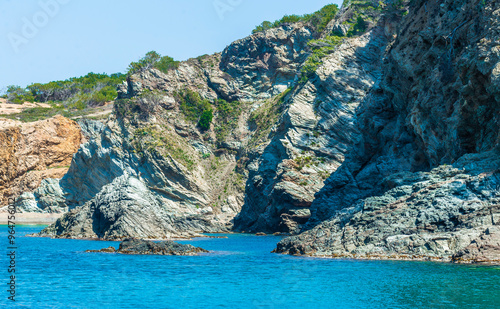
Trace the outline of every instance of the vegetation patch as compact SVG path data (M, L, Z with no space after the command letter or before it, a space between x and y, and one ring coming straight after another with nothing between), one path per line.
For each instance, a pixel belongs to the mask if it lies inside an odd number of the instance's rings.
M206 55L206 54L196 58L196 61L197 59L199 65L203 68L213 68L216 66L217 62L216 58L214 56Z
M267 136L270 132L272 127L277 121L280 115L281 108L292 88L289 88L281 94L272 99L264 101L264 104L250 114L249 121L250 126L254 128L255 132L250 141L249 145L255 144L259 141Z
M368 30L369 22L375 22L381 11L384 9L388 11L399 10L404 9L404 1L397 1L389 6L380 1L367 1L345 0L342 7L350 6L351 15L350 19L344 22L349 28L346 33L346 37L352 37L364 34ZM305 82L314 75L319 66L323 63L324 58L335 51L336 47L342 43L344 37L342 33L334 32L325 38L318 40L311 40L308 44L311 50L311 55L309 56L301 70L302 74L302 82Z
M139 96L135 98L141 110L148 113L152 113L156 110L161 106L163 105L165 97L163 92L155 89L154 90L144 89Z
M302 81L305 82L314 75L318 68L323 62L324 58L335 51L336 47L342 43L343 39L342 37L334 35L335 36L329 36L323 39L315 40L311 40L308 44L312 51L312 54L309 56L301 70L302 76Z
M318 172L320 176L323 180L329 179L328 178L332 175L329 172L325 171L320 171Z
M145 151L152 153L168 154L176 161L182 164L189 170L193 170L196 162L185 149L188 147L182 143L172 135L166 132L160 131L153 126L147 126L135 130L132 145L137 153L142 156Z
M170 70L179 68L180 61L175 61L172 57L166 56L162 56L155 51L150 51L142 58L139 61L130 63L127 71L128 75L130 75L143 72L150 69L155 68L159 70L164 73L168 73Z
M205 130L209 128L213 118L213 110L212 106L208 100L202 98L198 93L188 89L186 89L175 93L174 96L179 103L180 109L186 118L186 119L190 121L198 124L201 128Z
M62 81L53 81L45 84L35 83L25 88L18 86L8 86L7 91L6 98L9 102L19 104L26 102L57 103L65 107L63 108L83 110L88 107L98 106L115 99L117 95L116 87L124 81L126 76L120 73L109 75L105 74L89 73L87 75Z
M322 163L324 163L327 161L323 158L319 158L311 156L301 156L294 159L295 167L298 171L300 171L305 167L311 168L313 166L317 166Z
M282 18L273 22L268 21L264 21L253 30L252 33L256 33L279 27L282 25L290 23L302 22L309 23L316 31L321 32L325 29L328 24L336 15L339 10L337 4L331 4L324 7L315 13L302 15L286 15Z
M57 115L61 115L67 118L83 117L90 113L86 110L66 109L63 105L51 103L51 107L35 107L26 109L19 113L5 115L1 115L1 117L24 122L33 122L48 119Z
M208 130L213 119L213 111L210 107L209 109L204 110L200 118L200 120L198 124L202 130Z
M237 128L238 124L239 117L242 111L242 104L238 101L228 102L222 99L218 99L216 103L217 111L217 115L216 119L217 121L217 125L215 129L216 136L218 141L221 142L225 141L230 134Z
M115 101L114 106L114 112L117 117L122 118L126 118L131 116L135 114L136 113L140 112L140 107L138 103L135 99L120 99Z
M345 0L343 6L349 5L352 15L349 20L345 21L344 24L349 25L349 29L347 33L347 37L351 37L364 34L368 29L369 23L376 23L382 11L389 16L401 16L407 14L406 5L408 1L406 0L399 0L391 1L390 3L382 1L364 0Z
M367 27L367 23L366 22L361 15L356 18L356 21L347 32L347 36L350 37L362 34L366 31Z

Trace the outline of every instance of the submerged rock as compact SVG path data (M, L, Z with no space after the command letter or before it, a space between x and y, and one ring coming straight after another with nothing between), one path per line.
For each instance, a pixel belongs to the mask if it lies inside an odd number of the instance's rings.
M102 250L87 250L84 252L89 253L115 253L116 251L116 249L114 247L110 246L111 247L100 249Z
M120 243L118 250L113 247L106 248L99 250L88 250L85 252L96 253L114 253L134 255L180 255L187 256L196 255L200 253L206 253L210 252L204 249L187 244L181 244L170 241L156 242L131 238L125 240Z

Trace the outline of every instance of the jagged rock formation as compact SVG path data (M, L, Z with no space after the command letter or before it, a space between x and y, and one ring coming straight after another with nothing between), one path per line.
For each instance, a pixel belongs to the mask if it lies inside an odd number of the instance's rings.
M113 247L102 249L97 251L93 250L87 250L88 253L116 253L134 255L175 255L188 256L197 255L201 253L209 253L207 250L187 244L181 244L170 241L165 241L157 243L150 241L135 239L126 239L120 243L118 251Z
M163 238L196 236L200 232L226 231L232 227L232 221L244 202L244 181L248 178L246 164L256 165L257 161L248 162L254 148L264 149L269 143L268 135L276 135L273 125L279 120L288 121L282 116L288 97L283 92L297 83L300 68L307 57L307 42L313 38L312 30L301 22L270 30L233 43L223 53L191 59L180 64L179 68L166 74L154 69L131 76L118 90L121 101L116 103L116 117L111 117L100 134L83 146L77 154L68 173L60 182L65 202L72 211L40 234L47 236L55 236L111 239L128 237ZM180 94L187 91L195 91L206 100L227 99L240 111L229 119L225 119L217 109L212 127L204 132L184 115ZM325 158L319 168L308 168L308 173L315 176L313 189L301 188L298 183L303 176L288 181L279 194L287 194L290 190L296 199L301 199L301 190L311 195L322 187L322 178L336 166L338 161ZM248 125L250 117L269 120L262 126ZM294 170L293 163L288 168ZM322 177L318 171L324 172Z
M313 78L297 85L289 96L282 115L278 121L270 140L255 149L249 151L250 163L248 164L249 180L247 185L245 205L236 220L238 230L293 233L299 232L301 227L310 217L310 207L314 199L314 194L324 186L323 181L342 164L347 153L349 146L357 142L359 132L354 125L356 118L356 110L372 87L377 86L382 75L381 65L386 46L391 40L394 21L384 18L379 21L380 15L376 16L377 25L373 24L364 35L345 39L336 47L335 52L326 57L316 71ZM331 26L353 13L347 8L342 11L337 18L330 22Z
M313 215L304 234L281 241L276 251L281 253L367 258L411 258L451 260L453 255L455 261L472 261L483 249L489 247L487 256L498 256L498 234L492 233L490 237L480 236L499 224L499 151L499 88L498 69L500 62L497 39L500 29L499 4L495 2L473 1L412 1L408 15L403 19L397 39L388 51L383 82L368 95L358 112L361 140L349 152L345 162L329 180L312 205Z
M221 53L201 56L181 63L178 69L167 74L154 69L131 76L128 81L119 87L119 98L128 98L140 95L145 90L159 90L168 95L180 90L189 89L197 92L204 98L214 100L220 98L230 101L242 101L251 102L261 99L268 99L283 92L292 84L302 64L306 59L307 42L313 38L312 30L300 23L285 26L250 36L244 39L233 42Z
M257 33L244 39L233 42L223 51L219 68L233 79L229 82L239 91L229 91L223 80L211 78L209 81L222 97L229 100L245 100L268 99L285 91L295 81L303 63L307 58L307 43L314 38L314 31L309 27L301 23L285 25L281 27L264 32Z
M497 225L487 229L477 238L472 241L469 246L461 250L452 256L452 260L455 262L471 264L500 264L500 230Z
M34 191L44 179L61 178L66 172L71 162L73 154L78 150L83 139L79 125L75 122L60 116L32 123L24 123L4 119L0 120L0 206L8 205L9 199L15 199L25 192ZM49 212L61 212L68 210L50 207L43 207Z

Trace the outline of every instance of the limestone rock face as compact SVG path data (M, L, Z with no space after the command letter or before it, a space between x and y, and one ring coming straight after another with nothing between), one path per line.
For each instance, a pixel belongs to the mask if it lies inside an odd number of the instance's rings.
M256 98L267 99L279 94L291 86L308 55L307 50L307 43L314 37L311 29L301 23L287 25L256 34L234 42L225 49L221 57L220 69L228 75L242 94L239 99L251 100ZM217 84L212 78L212 83Z
M71 163L73 155L77 152L83 139L80 127L77 123L61 116L56 116L52 118L32 123L23 123L4 119L0 120L0 205L4 206L8 204L8 199L15 199L25 192L33 192L44 179L61 178L66 172ZM52 207L47 212L63 212L68 210L64 208Z
M357 128L361 134L360 140L350 148L343 164L328 180L325 186L317 195L311 207L312 214L301 235L284 240L278 245L277 252L312 255L344 256L366 258L410 258L451 260L454 255L456 261L484 260L480 255L491 256L488 248L496 248L495 237L485 236L499 224L498 145L499 139L499 87L495 75L499 64L498 43L500 7L497 2L467 1L412 1L408 14L400 25L397 38L388 50L383 68L384 76L379 86L373 88L358 110Z
M249 179L246 189L246 198L242 211L236 219L236 229L253 232L271 232L298 233L311 216L310 208L315 198L314 195L323 188L324 182L343 162L350 146L359 141L359 131L355 125L357 117L355 112L371 90L378 87L383 76L381 68L386 48L392 39L392 33L386 33L386 24L392 24L392 21L381 18L378 24L362 36L344 39L334 52L325 58L313 77L304 83L298 84L286 98L282 113L267 140L256 149L249 149ZM340 15L332 23L344 16Z

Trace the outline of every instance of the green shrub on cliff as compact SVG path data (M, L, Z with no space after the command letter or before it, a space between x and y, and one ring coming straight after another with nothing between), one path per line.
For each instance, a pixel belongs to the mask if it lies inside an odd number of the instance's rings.
M335 4L331 4L324 7L320 10L314 13L315 14L310 14L309 20L308 21L315 27L318 32L322 32L326 27L331 20L335 17L339 10L337 5Z
M252 131L256 132L255 133L250 140L249 145L256 145L259 141L266 140L271 131L272 126L276 123L280 116L285 102L288 96L292 90L292 88L288 88L287 90L271 99L267 100L258 108L251 113L249 118L248 123Z
M152 154L160 154L164 156L168 154L175 160L185 166L188 170L193 170L196 162L195 162L187 149L189 148L182 139L177 138L176 136L155 126L150 125L143 127L137 128L133 134L132 145L134 148L134 152L143 157L145 152L148 152Z
M57 103L70 110L73 109L82 110L89 106L98 106L113 100L117 97L116 87L125 80L125 75L119 73L110 75L94 73L90 73L84 76L60 81L53 81L45 84L39 83L32 84L24 88L17 86L8 86L6 97L10 102L21 104L26 102Z
M51 104L51 107L35 107L26 109L21 112L16 114L2 115L2 117L10 119L17 120L24 122L33 122L50 118L58 114L68 118L80 116L84 116L86 112L78 110L69 110L62 105L58 104Z
M239 117L242 111L241 106L241 102L237 101L228 102L220 98L216 103L217 109L217 126L215 129L217 139L219 142L223 142L231 132L235 130L237 126Z
M162 56L155 51L150 51L142 58L139 61L130 63L127 72L129 75L138 73L143 72L151 68L155 68L165 73L172 69L178 68L179 62L168 56Z
M213 119L213 111L211 108L204 111L203 112L201 116L198 124L202 130L208 130Z
M282 18L273 22L268 21L264 21L253 30L252 33L256 33L275 28L279 27L284 24L290 23L303 22L309 23L317 30L315 31L321 32L325 29L327 24L334 18L338 11L338 6L335 4L331 4L324 7L318 11L312 14L298 15L286 15Z
M76 78L72 78L62 81L55 81L44 84L36 83L27 87L27 89L34 97L35 101L40 102L47 102L49 101L75 103L73 101L81 100L86 105L100 104L104 101L111 101L115 99L117 95L116 90L116 86L125 80L125 75L118 73L110 75L94 73L92 72L84 76Z
M358 16L356 20L356 23L352 25L350 29L348 30L347 35L349 37L362 34L366 31L367 27L366 21L364 20L362 16Z
M128 99L120 99L115 101L114 106L114 111L116 115L120 118L122 118L133 115L135 113L136 113L140 112L140 108L136 100Z
M339 36L329 36L324 39L310 41L308 44L312 51L312 53L306 61L301 71L302 75L302 81L305 81L312 76L313 76L318 68L322 63L324 58L328 55L334 52L336 47L342 43L343 38Z
M39 107L35 107L24 110L20 113L13 115L3 115L2 117L19 120L23 122L33 122L49 118L64 111L60 108L49 108Z
M200 122L202 116L205 114L205 118L204 120L208 119L208 111L212 111L212 107L209 101L205 99L202 99L198 93L188 89L185 89L174 94L175 98L179 103L181 112L184 114L187 120L197 123Z
M279 20L274 21L276 22L265 21L263 22L255 28L252 32L253 33L261 32L267 30L274 28L276 28L284 24L289 23L294 23L302 21L305 21L304 16L294 15L285 15L284 17Z

